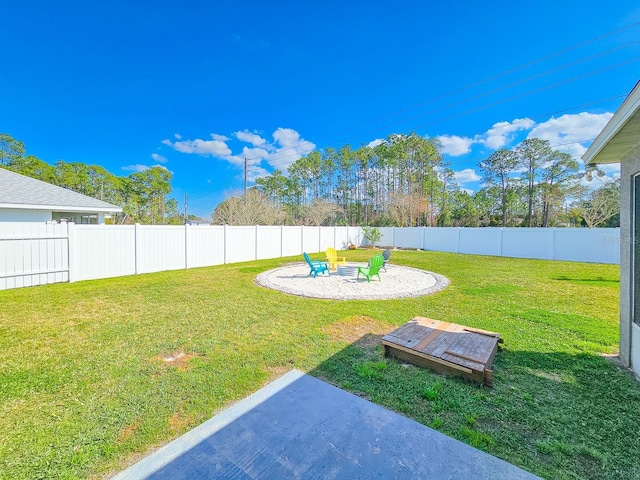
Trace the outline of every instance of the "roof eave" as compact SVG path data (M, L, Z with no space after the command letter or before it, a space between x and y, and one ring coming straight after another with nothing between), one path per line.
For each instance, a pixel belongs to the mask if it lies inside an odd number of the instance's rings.
M118 213L122 212L122 208L114 206L112 207L82 207L76 206L54 205L26 204L0 203L0 208L5 208L27 210L47 210L69 212L83 212Z
M619 108L587 150L582 157L585 165L604 163L615 163L620 160L602 159L599 156L605 147L618 133L633 116L639 114L640 106L640 80L635 86Z

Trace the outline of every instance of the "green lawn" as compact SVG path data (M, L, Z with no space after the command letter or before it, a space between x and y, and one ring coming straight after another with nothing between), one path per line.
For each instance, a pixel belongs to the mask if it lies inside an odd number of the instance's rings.
M387 407L548 479L598 478L640 478L640 387L632 376L604 357L618 350L619 270L616 266L404 251L393 253L392 262L432 270L450 278L451 286L428 297L383 301L332 301L298 298L253 285L255 274L299 258L292 258L4 291L0 294L0 479L102 478L123 468L152 448L168 442L292 368L298 368ZM379 336L419 315L500 332L505 344L496 357L493 390L382 358ZM360 250L346 253L349 260L365 260L372 252Z

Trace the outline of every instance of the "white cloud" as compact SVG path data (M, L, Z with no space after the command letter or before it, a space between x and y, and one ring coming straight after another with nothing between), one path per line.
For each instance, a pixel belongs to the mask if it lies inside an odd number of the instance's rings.
M177 133L173 135L175 136L174 137L179 140L182 139L182 135L181 135Z
M309 153L315 148L315 144L300 137L299 133L292 129L279 127L273 134L274 142L273 146L275 150L265 159L269 164L280 169L285 169L296 160Z
M210 155L216 157L223 157L231 154L231 151L224 141L215 138L212 140L205 140L201 139L178 141L172 143L170 140L163 140L162 143L169 146L179 152L184 153L206 155ZM214 137L215 133L211 135Z
M471 169L470 167L459 172L454 172L454 178L458 184L478 181L482 179L480 176L476 174L475 170Z
M244 168L244 162L246 157L248 168L258 165L269 156L270 152L262 148L252 147L248 147L244 146L241 154L227 156L223 159L229 162L236 166Z
M611 174L620 173L620 168L621 168L619 163L615 163L611 164L601 164L597 165L598 168L608 174Z
M155 153L153 153L152 155L151 153L151 158L160 163L166 163L168 162L167 158L159 154Z
M262 167L258 166L252 166L252 168L248 168L247 175L247 181L249 182L253 182L258 178L264 177L269 175L271 173Z
M374 148L384 143L386 141L383 139L378 138L373 140L367 144L367 147L372 148Z
M121 169L125 171L137 172L141 172L150 168L155 167L159 167L164 169L167 170L165 166L157 164L155 165L134 164L128 165L121 167Z
M150 166L149 165L137 164L130 164L132 165L127 165L120 168L125 171L140 172L150 168Z
M255 133L250 132L246 129L243 131L239 131L234 133L235 137L239 140L248 143L250 143L256 147L263 145L267 143L265 139Z
M288 128L284 128L280 127L273 133L273 137L276 143L285 148L291 148L299 146L303 142L307 142L300 139L300 134L295 130Z
M212 140L205 140L201 139L174 141L163 139L162 143L182 153L208 155L228 162L237 168L243 170L246 157L247 160L247 176L250 181L269 174L263 162L267 163L273 167L284 170L296 160L309 153L315 148L315 144L302 138L298 132L293 129L280 127L273 134L273 142L269 142L259 135L251 132L247 129L236 132L232 136L243 142L249 143L254 146L243 146L241 153L233 154L227 142L232 139L223 135L211 134Z
M590 143L602 130L613 114L608 112L600 114L595 114L584 112L577 114L566 114L556 118L552 118L538 125L529 132L528 138L540 138L549 141L553 148L576 156L581 156L588 149L582 143Z
M514 133L523 130L527 130L531 128L535 125L534 121L528 118L524 118L520 119L516 119L511 122L505 121L495 123L485 134L477 136L474 140L494 150L500 149L512 141Z
M467 137L463 137L455 135L442 135L437 137L437 140L439 140L443 147L443 152L451 156L458 156L463 155L471 151L471 146L474 142L474 139Z

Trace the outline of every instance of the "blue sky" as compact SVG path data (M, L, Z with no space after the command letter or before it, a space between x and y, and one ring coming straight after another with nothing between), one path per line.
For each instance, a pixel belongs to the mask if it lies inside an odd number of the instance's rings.
M120 176L155 164L173 171L173 192L181 206L184 193L189 195L189 212L207 217L226 193L243 189L243 156L250 158L250 179L285 166L312 149L368 144L391 134L412 132L440 139L461 187L473 190L480 188L477 164L497 148L512 146L528 136L547 138L558 148L580 156L640 78L640 7L636 0L597 1L477 2L270 2L226 1L204 2L57 2L25 0L3 4L0 43L4 46L0 90L0 131L25 142L28 152L50 163L60 160L101 165ZM617 176L617 166L611 166L607 175Z

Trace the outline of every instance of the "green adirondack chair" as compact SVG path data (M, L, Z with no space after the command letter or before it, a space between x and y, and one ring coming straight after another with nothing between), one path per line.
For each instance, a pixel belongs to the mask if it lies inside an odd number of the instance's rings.
M310 275L313 275L314 279L318 275L316 274L326 272L330 276L328 265L326 262L316 261L312 261L309 257L305 251L303 253L304 258L310 268Z
M379 270L383 265L385 260L382 254L377 254L369 260L369 267L358 267L358 272L357 277L358 279L361 273L365 276L369 283L372 276L377 276L380 281Z

